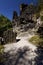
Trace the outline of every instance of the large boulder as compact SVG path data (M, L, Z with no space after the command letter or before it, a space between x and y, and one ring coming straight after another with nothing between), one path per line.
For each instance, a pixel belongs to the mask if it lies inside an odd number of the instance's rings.
M3 36L5 43L12 42L16 42L16 38L17 34L16 32L13 32L13 30L8 30L4 32Z

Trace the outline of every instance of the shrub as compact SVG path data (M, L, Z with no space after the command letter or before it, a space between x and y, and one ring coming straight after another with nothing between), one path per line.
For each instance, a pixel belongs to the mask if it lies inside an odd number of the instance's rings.
M3 35L3 32L9 29L10 28L12 28L12 24L10 20L6 17L2 15L0 17L0 37L4 36Z
M3 49L4 49L3 45L0 45L0 53L3 53Z
M4 61L3 55L4 51L4 49L3 45L0 45L0 63Z
M39 45L43 46L43 38L40 38L40 36L36 35L32 37L29 41L38 46Z

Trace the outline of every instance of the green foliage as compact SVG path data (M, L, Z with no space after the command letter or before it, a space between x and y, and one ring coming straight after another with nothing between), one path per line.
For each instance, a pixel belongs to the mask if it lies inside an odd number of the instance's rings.
M10 25L11 22L8 18L2 15L0 15L0 27L4 26L2 27L7 26L5 25L9 23Z
M3 62L4 60L3 56L4 50L4 49L3 45L0 45L0 62Z
M29 41L38 46L39 45L43 46L43 38L40 38L40 36L36 35L32 37Z
M0 17L0 35L2 35L4 31L10 28L12 28L12 25L10 20L6 17L2 15Z
M2 54L4 50L4 49L3 45L0 45L0 54Z
M39 40L39 36L33 36L29 41L35 44L37 44Z

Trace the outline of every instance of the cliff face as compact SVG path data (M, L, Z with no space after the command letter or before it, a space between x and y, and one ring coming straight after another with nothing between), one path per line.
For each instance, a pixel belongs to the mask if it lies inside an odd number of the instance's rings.
M23 4L25 5L21 4L20 11L20 16L23 18L25 18L25 20L32 20L33 17L35 13L34 8L35 10L35 7L32 3L31 5ZM34 19L33 18L33 20L34 20Z
M19 26L21 27L21 25L24 25L22 26L23 28L24 26L27 27L27 24L28 24L28 28L29 28L29 24L31 29L31 25L33 25L34 26L35 23L36 21L35 11L34 11L34 8L35 8L33 4L30 5L27 5L27 4L22 4L20 5L20 15L18 16L17 12L14 12L14 14L13 14L13 22L12 23L13 23L13 27L18 27ZM30 24L32 24L30 25ZM33 27L32 27L33 28Z

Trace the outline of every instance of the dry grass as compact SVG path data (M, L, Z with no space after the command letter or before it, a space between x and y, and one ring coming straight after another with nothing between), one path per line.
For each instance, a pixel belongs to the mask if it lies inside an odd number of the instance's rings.
M39 44L43 46L43 38L41 38L37 35L34 36L30 39L28 40L31 42L35 45L39 45Z

